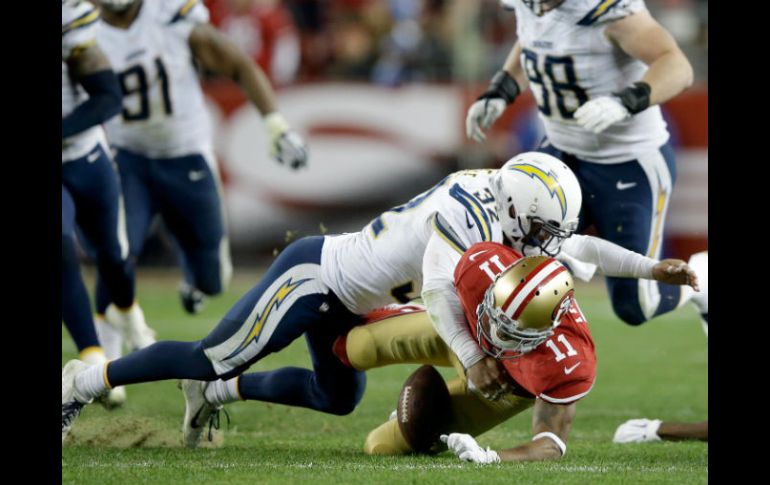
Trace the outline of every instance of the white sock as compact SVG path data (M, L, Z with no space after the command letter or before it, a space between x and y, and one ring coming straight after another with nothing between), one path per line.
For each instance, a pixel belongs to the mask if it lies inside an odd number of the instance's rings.
M238 389L238 377L240 376L224 381L220 379L209 384L204 393L206 399L210 404L217 405L221 405L241 400L241 399Z
M75 377L75 394L79 401L90 402L91 399L97 398L108 391L109 389L105 380L106 367L107 363L95 365L89 367Z

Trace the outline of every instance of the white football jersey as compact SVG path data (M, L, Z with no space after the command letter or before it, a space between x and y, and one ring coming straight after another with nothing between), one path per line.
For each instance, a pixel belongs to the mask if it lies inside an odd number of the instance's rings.
M399 301L404 303L421 295L423 284L423 259L429 239L435 232L448 243L447 251L452 252L456 264L465 249L478 242L485 241L502 242L502 232L495 208L495 200L490 188L490 178L497 170L467 170L451 174L429 190L415 197L405 204L393 208L377 217L360 232L327 237L322 251L321 264L322 279L351 311L362 314L381 306ZM452 268L444 277L453 282Z
M72 79L66 61L80 50L87 48L96 43L96 34L99 22L99 12L91 2L76 0L62 0L62 118L68 115L79 105L88 100L88 95L82 87ZM73 136L63 140L62 157L62 162L70 161L84 156L99 142L106 143L104 132L101 126L97 125Z
M144 0L135 21L126 29L117 28L102 21L97 37L98 43L107 56L119 78L124 96L122 113L106 125L110 144L152 158L170 158L208 151L212 144L210 122L188 40L191 31L196 25L208 22L208 11L201 0Z
M580 127L574 120L574 111L588 100L616 92L640 80L648 68L644 63L628 55L606 37L605 30L609 23L646 8L643 0L566 0L563 4L539 17L520 0L500 0L505 8L515 10L518 40L522 48L521 62L536 100L548 139L557 148L589 161L603 163L616 163L635 159L634 153L656 150L670 138L659 107L653 106L625 120L612 125L600 134L595 134Z

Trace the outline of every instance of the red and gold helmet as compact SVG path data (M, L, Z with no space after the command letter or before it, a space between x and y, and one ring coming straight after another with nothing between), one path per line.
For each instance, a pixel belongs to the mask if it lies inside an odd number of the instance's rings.
M570 272L559 262L553 258L544 256L530 256L519 260L497 276L485 293L484 300L477 308L477 338L483 352L497 359L507 359L519 357L533 350L551 336L554 328L558 325L563 314L567 311L574 296L574 283Z

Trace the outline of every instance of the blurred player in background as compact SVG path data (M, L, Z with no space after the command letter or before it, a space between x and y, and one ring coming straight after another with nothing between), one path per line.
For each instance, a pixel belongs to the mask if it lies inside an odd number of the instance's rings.
M186 402L184 429L186 446L198 445L203 426L226 401L249 399L299 406L339 415L351 413L363 395L366 375L343 365L333 353L333 342L372 310L393 302L408 302L421 294L434 326L467 371L467 377L483 395L493 396L507 389L507 382L495 359L485 353L468 328L462 307L454 286L454 269L468 246L488 240L524 250L549 253L569 262L571 267L585 278L598 269L605 275L660 279L672 283L697 285L697 275L681 260L657 261L591 236L573 236L581 203L579 184L567 166L548 154L526 152L508 161L501 169L455 172L409 202L386 211L359 232L325 237L307 237L292 243L280 254L257 285L241 298L206 338L196 342L163 342L105 365L89 366L73 359L62 372L62 436L63 440L83 406L113 386L175 378L192 379L183 383ZM259 359L280 350L302 335L306 337L314 369L290 368L240 375Z
M280 86L294 82L301 60L300 38L290 11L285 7L283 0L211 0L206 2L211 14L211 22L230 40L258 64L274 85Z
M490 86L469 109L466 120L467 136L479 142L485 141L485 132L525 88L531 87L547 134L538 150L558 157L574 171L582 188L585 202L578 232L594 224L598 236L652 258L660 257L663 244L664 223L676 174L674 155L659 105L672 98L692 84L693 68L672 37L648 12L643 0L501 0L504 7L515 12L518 38L502 68L492 79ZM704 287L697 295L690 289L650 281L606 278L615 315L629 324L637 325L692 301L698 309L706 332L708 319L708 290L705 279L708 268L708 251L693 255L689 263L698 273Z
M226 288L232 272L219 173L213 153L211 127L196 67L222 75L239 84L245 94L263 116L270 137L272 157L294 169L305 166L308 153L301 138L291 130L282 115L276 111L273 90L261 69L208 23L208 10L199 0L104 0L97 2L102 6L103 21L97 39L117 72L123 94L122 116L107 125L110 143L114 147L126 203L128 234L132 258L140 257L153 217L160 214L178 246L185 281L179 286L183 308L190 313L200 312L206 295L218 295ZM100 279L97 294L97 309L102 311L114 297Z
M627 421L618 427L613 438L613 442L618 443L636 443L658 441L664 440L669 441L696 440L708 441L708 421L692 423L664 422L658 419L653 420L645 419L633 419Z
M62 318L80 353L80 358L89 363L105 362L105 356L97 335L86 289L80 274L76 238L76 224L95 253L99 276L112 295L113 304L103 310L124 336L131 348L142 348L154 342L152 334L145 324L143 312L135 300L135 281L133 265L128 256L124 209L118 177L108 152L105 136L101 124L121 111L121 95L118 80L108 60L97 45L95 40L99 17L99 10L88 1L62 0L62 306ZM119 405L125 398L122 388L113 390L107 401Z

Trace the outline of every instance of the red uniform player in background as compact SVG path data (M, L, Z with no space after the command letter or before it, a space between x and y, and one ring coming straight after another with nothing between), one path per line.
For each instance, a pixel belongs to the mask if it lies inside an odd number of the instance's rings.
M211 23L253 59L269 77L272 83L278 86L294 82L300 62L300 39L291 14L280 0L206 0L206 4L210 12Z

